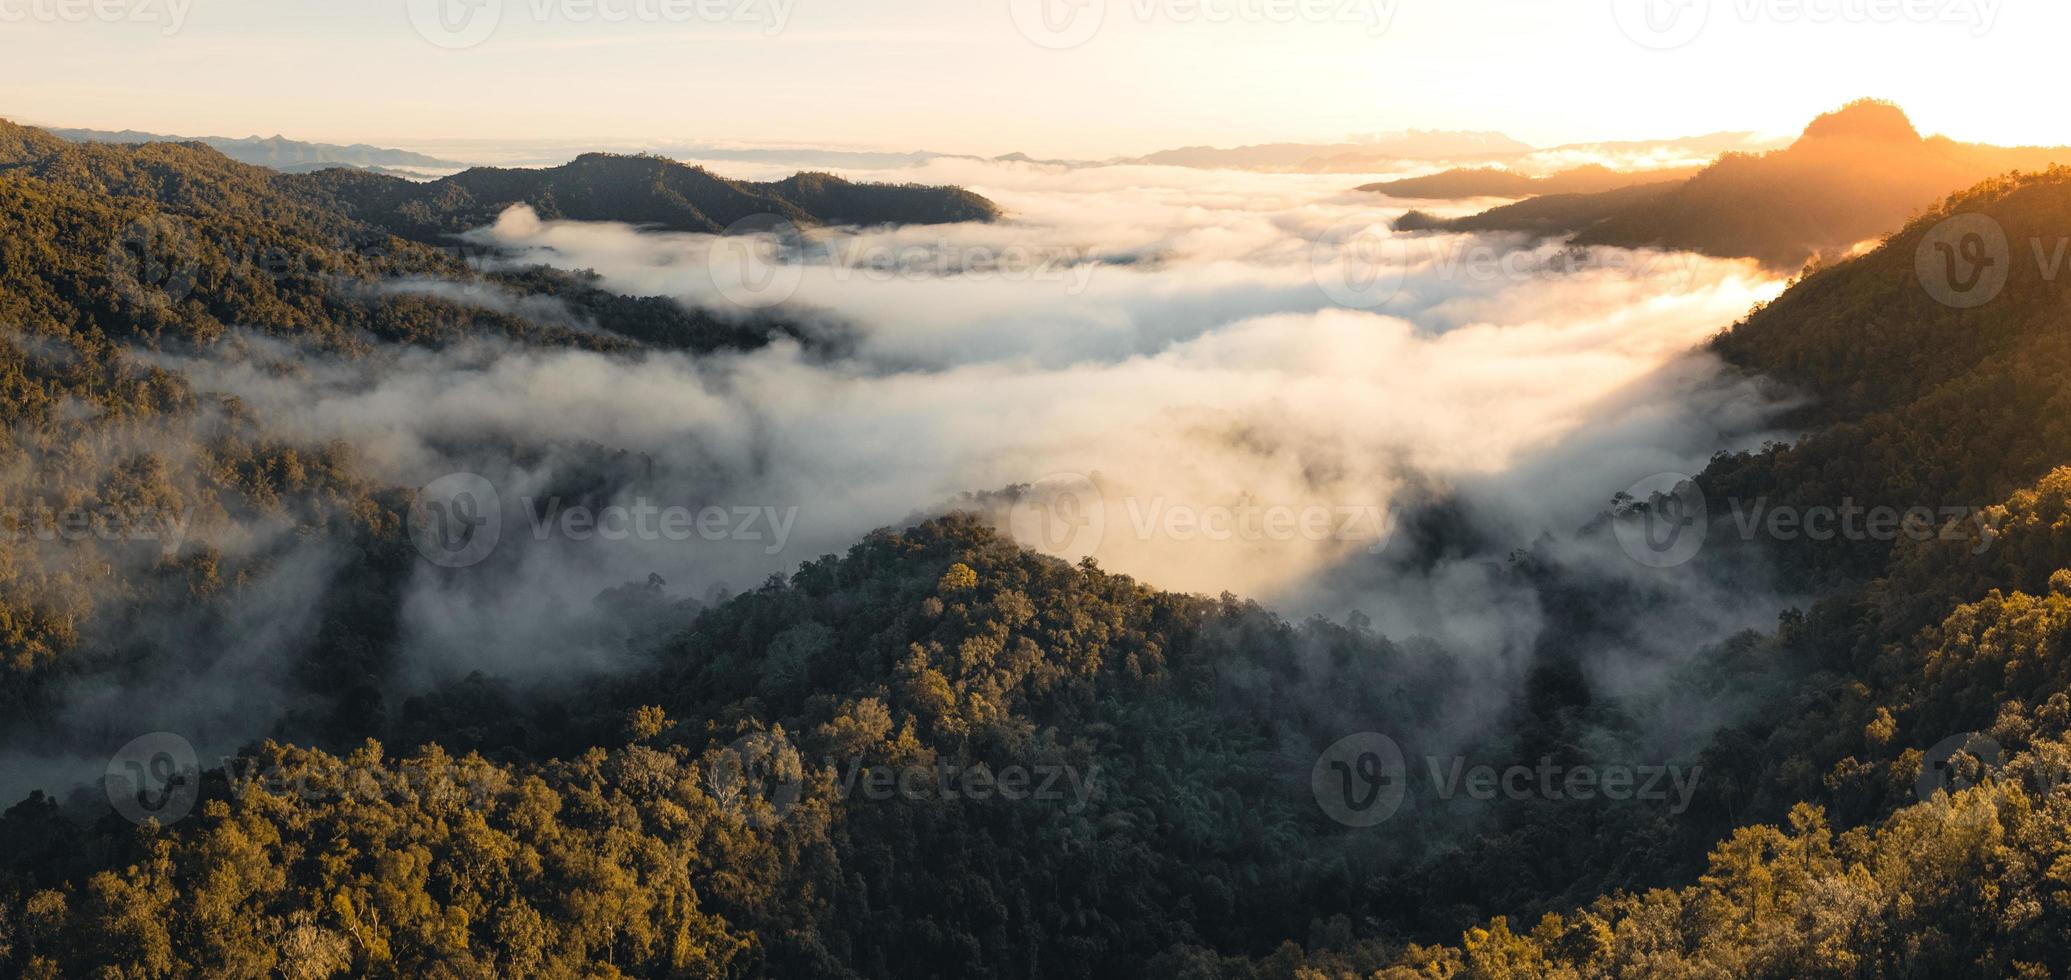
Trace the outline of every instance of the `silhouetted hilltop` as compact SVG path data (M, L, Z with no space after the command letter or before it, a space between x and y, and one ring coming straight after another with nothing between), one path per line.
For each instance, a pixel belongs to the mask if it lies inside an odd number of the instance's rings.
M347 170L333 170L284 178L307 198L329 202L350 215L415 240L428 241L487 224L512 205L530 205L542 218L624 222L674 231L717 233L744 219L768 215L802 225L841 224L926 224L997 220L1000 212L990 201L961 188L903 184L859 184L818 172L767 183L735 181L661 157L590 153L558 167L540 169L476 168L438 180L422 183Z
M2057 161L2071 162L2071 148L2007 148L1920 137L1901 110L1888 103L1865 99L1818 118L1791 147L1762 155L1728 154L1688 181L1661 194L1611 192L1558 201L1538 199L1450 221L1408 216L1404 229L1513 230L1545 235L1573 234L1576 244L1681 249L1722 257L1751 257L1776 270L1796 270L1815 258L1834 258L1896 229L1911 215L1951 192L2008 171L2043 168Z
M1596 193L1547 194L1473 215L1449 219L1414 210L1407 212L1394 223L1399 231L1519 231L1546 236L1562 235L1599 220L1607 208L1635 207L1668 197L1682 185L1677 181L1638 185Z
M1406 199L1453 200L1477 197L1529 197L1542 195L1596 193L1641 185L1687 180L1701 170L1695 167L1629 171L1617 170L1598 164L1587 164L1539 178L1502 167L1455 168L1437 174L1362 185L1356 189Z

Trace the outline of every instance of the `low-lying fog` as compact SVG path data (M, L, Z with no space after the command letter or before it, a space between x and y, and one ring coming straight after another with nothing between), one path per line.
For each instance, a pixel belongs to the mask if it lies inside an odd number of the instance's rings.
M1548 536L1563 542L1635 480L1666 471L1696 472L1716 449L1759 442L1771 402L1694 349L1783 285L1746 263L1462 236L1395 237L1386 223L1412 205L1350 190L1360 179L1140 167L1081 169L938 158L920 167L846 177L966 185L1007 210L1004 223L721 239L602 224L547 222L517 210L475 237L512 251L507 261L596 270L611 288L737 313L741 303L847 325L854 343L833 351L782 343L750 353L621 357L484 342L441 351L391 349L348 360L245 337L234 356L161 358L206 390L234 393L287 437L352 441L379 478L410 486L491 485L499 518L494 559L456 568L425 562L414 575L406 612L405 690L479 668L519 678L608 666L618 654L594 631L570 630L602 589L659 575L669 596L701 597L720 584L738 591L886 527L1013 485L1033 485L1019 497L981 500L1023 542L1173 589L1254 597L1291 616L1365 614L1383 634L1433 637L1466 658L1490 657L1495 682L1539 628L1531 597L1501 583L1482 558L1410 563L1390 554L1403 508L1449 497L1463 503L1498 555ZM586 532L553 500L575 460L626 450L637 463L615 479L603 528ZM149 722L201 732L221 749L265 731L212 698L208 722L169 716L162 690ZM1679 647L1774 618L1762 605L1720 603L1672 637ZM1573 557L1622 575L1646 572L1595 542L1572 542ZM284 381L267 359L301 360L308 376ZM100 697L97 710L144 712L137 699ZM196 690L226 678L187 676Z

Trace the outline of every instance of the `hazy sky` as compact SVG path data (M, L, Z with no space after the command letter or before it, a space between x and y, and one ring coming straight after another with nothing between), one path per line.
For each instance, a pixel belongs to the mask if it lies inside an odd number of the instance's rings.
M2050 104L2062 81L2054 48L2071 35L2071 4L2042 0L0 0L0 114L26 122L209 135L269 135L401 145L446 139L735 141L1100 158L1188 144L1330 139L1401 128L1496 129L1533 143L1673 136L1728 129L1791 133L1818 112L1864 94L1896 99L1926 131L1995 142L2071 143L2071 127Z

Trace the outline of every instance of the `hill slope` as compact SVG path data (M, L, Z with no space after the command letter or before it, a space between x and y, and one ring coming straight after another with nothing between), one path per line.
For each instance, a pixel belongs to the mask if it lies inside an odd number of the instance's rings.
M1356 189L1397 198L1440 200L1455 200L1477 197L1529 197L1560 194L1592 194L1640 185L1685 181L1699 172L1699 168L1672 168L1657 170L1619 171L1600 165L1586 165L1539 177L1504 168L1458 168L1431 175L1362 185Z
M1836 258L1861 243L1892 232L1909 217L1950 193L2001 173L2071 162L2071 150L2060 148L2004 148L1921 137L1899 109L1886 103L1863 101L1819 118L1789 148L1762 155L1730 154L1665 194L1638 197L1616 191L1552 202L1530 201L1447 222L1419 215L1403 228L1524 231L1542 235L1573 234L1576 244L1679 249L1728 258L1753 258L1777 270L1794 271L1816 257Z
M547 219L626 222L672 231L718 233L743 220L767 215L802 225L839 224L926 224L997 220L1000 212L990 201L962 189L919 185L858 184L825 174L803 174L770 183L735 181L659 157L586 154L563 166L540 169L475 168L427 184L343 169L286 177L283 185L353 217L414 240L430 241L491 223L508 207L526 203Z
M1236 597L1182 596L1022 550L965 514L882 532L730 600L640 610L658 625L621 675L527 691L477 674L392 704L383 700L398 580L408 565L401 490L368 485L343 451L255 440L232 404L205 404L176 377L120 358L116 346L237 321L284 335L404 337L414 313L302 282L253 279L217 254L240 234L312 235L339 217L202 147L52 148L43 134L0 128L0 314L24 328L0 347L11 499L43 488L97 504L188 497L230 522L273 521L350 544L295 709L330 712L320 738L258 742L198 780L192 815L135 826L97 804L32 797L0 815L0 971L12 975L654 975L1146 977L2060 976L2071 967L2071 439L2071 280L2032 260L2071 227L2071 169L1992 181L1952 198L1869 253L1816 272L1718 338L1715 353L1807 393L1797 442L1718 458L1700 476L1711 534L1732 535L1734 500L1788 507L1937 507L1931 536L1761 539L1808 607L1701 652L1677 686L1761 698L1704 744L1693 806L1677 815L1597 799L1410 808L1380 831L1341 826L1318 808L1312 767L1331 740L1357 729L1430 732L1480 706L1498 716L1486 752L1503 761L1587 762L1659 747L1617 744L1635 722L1606 686L1586 676L1537 685L1492 709L1474 674L1434 646L1319 621L1291 625ZM18 676L60 669L94 596L180 605L235 625L251 556L175 553L120 589L48 578L20 541L0 540L8 724L32 729L47 691ZM120 228L172 210L201 242L192 294L139 302L105 257ZM1586 572L1535 546L1488 571L1547 582L1546 628L1577 614L1627 616L1630 593L1677 583ZM2005 237L2003 287L1952 306L1940 248L1956 218ZM343 272L353 279L441 253L405 243ZM161 458L115 436L118 423L188 440ZM431 339L487 328L438 308ZM1444 777L1415 766L1403 778L1420 794ZM1938 521L1951 503L1981 511L1983 522ZM121 653L170 656L139 635ZM103 563L89 552L63 571L84 576Z

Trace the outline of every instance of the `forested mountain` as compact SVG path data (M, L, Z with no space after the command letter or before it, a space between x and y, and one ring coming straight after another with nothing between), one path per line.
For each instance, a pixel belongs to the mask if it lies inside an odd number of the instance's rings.
M247 549L188 548L139 558L128 543L83 542L51 562L16 537L0 542L0 727L32 735L81 675L215 655L258 594L259 573L311 538L340 545L314 648L300 652L267 739L202 775L193 814L167 826L36 794L0 819L0 972L29 976L1049 976L1152 977L2065 976L2071 961L2071 679L2071 339L2063 278L2045 260L2071 218L2071 169L1996 179L1950 199L1867 254L1814 272L1715 340L1720 358L1805 392L1796 443L1718 457L1698 479L1715 534L1731 535L1730 502L1983 509L1920 540L1766 539L1753 544L1810 604L1694 656L1675 686L1752 702L1697 753L1705 774L1684 814L1575 799L1413 808L1380 831L1350 829L1317 808L1309 777L1318 752L1349 731L1439 732L1483 695L1441 649L1353 624L1289 623L1236 596L1184 596L1017 548L976 514L950 513L879 533L738 596L668 604L637 588L605 597L630 628L626 669L572 683L528 687L480 674L391 700L410 490L373 481L349 448L268 438L237 399L204 395L146 354L277 341L367 357L377 340L443 347L490 336L539 347L711 349L767 342L790 325L722 322L538 268L488 275L425 242L520 199L552 217L645 213L689 227L770 200L807 219L855 220L907 195L812 178L743 186L658 160L594 157L547 172L473 171L422 198L357 174L280 177L193 145L86 146L0 125L0 408L6 500L45 495L113 514L179 503L213 528L280 527ZM1651 629L1647 584L1603 576L1538 546L1495 558L1497 574L1540 584L1547 637L1525 690L1495 707L1490 759L1616 760L1635 750L1634 712L1561 655L1617 629ZM1939 248L1953 215L2002 233L2004 282L1974 304ZM390 285L427 280L560 302L558 320ZM1980 775L1987 739L2003 750L1998 778L1921 794L1923 774ZM133 627L143 610L186 617L184 642ZM1958 732L1985 739L1929 759Z
M1797 444L1718 458L1698 480L1719 530L1726 501L1759 499L1794 508L1982 503L1986 519L1899 544L1795 541L1776 544L1783 566L1828 596L1765 640L1805 673L1800 693L1777 703L1765 722L1721 732L1706 760L1717 768L1703 806L1729 807L1748 823L1714 847L1706 875L1679 889L1614 894L1525 930L1500 919L1466 933L1458 947L1412 949L1400 968L1486 976L1730 975L1741 976L2058 976L2071 967L2061 936L2071 923L2071 793L2071 676L2063 668L2071 617L2071 439L2061 421L2071 404L2071 344L2064 283L2047 258L2071 215L2071 169L1996 180L1950 198L1867 255L1817 272L1719 337L1714 347L1733 363L1799 384L1818 397L1800 420L1812 432ZM1947 221L1986 218L2009 245L1987 256L2006 270L2005 286L1974 306L1950 305L1936 269ZM1924 795L1937 770L1958 773L1948 795Z
M1404 199L1454 200L1477 197L1531 197L1562 194L1593 194L1641 185L1684 181L1698 173L1699 168L1620 171L1596 163L1564 170L1540 177L1501 167L1457 168L1430 175L1363 185L1356 189Z
M1545 237L1567 235L1592 224L1608 211L1634 209L1650 206L1671 196L1682 185L1675 181L1636 184L1612 190L1590 193L1560 193L1538 196L1476 214L1449 219L1437 217L1419 210L1408 211L1396 221L1394 226L1398 231L1522 232Z
M624 222L673 231L719 233L750 217L782 218L801 226L825 224L926 224L996 220L1000 212L990 201L962 189L910 184L857 184L826 174L808 173L769 183L735 181L659 157L586 154L563 166L541 169L474 168L433 182L416 182L357 171L334 170L287 178L282 186L400 236L427 242L490 223L516 203L531 206L542 218Z
M111 651L128 610L195 608L228 617L246 562L263 568L268 557L178 553L147 561L151 547L83 539L66 562L42 563L24 507L72 507L120 515L188 511L218 529L275 522L365 545L343 574L379 596L403 555L396 533L402 499L358 475L336 445L288 446L256 436L260 427L236 401L199 397L183 379L134 354L218 350L233 358L253 331L314 350L358 357L382 343L446 345L487 337L547 347L609 351L750 349L784 336L819 344L839 344L838 328L765 314L712 313L659 298L619 296L588 276L541 268L483 271L451 251L406 240L325 207L291 179L192 144L79 144L0 122L0 320L10 331L0 353L7 393L0 415L9 432L4 482L13 559L0 564L0 699L9 709L0 729L30 732L89 647L95 670L151 650ZM339 657L303 680L314 691L360 676L352 658ZM334 615L353 620L369 613L342 598Z
M1591 194L1539 198L1452 221L1412 212L1397 226L1406 230L1521 231L1539 235L1573 235L1575 244L1680 249L1726 258L1751 258L1779 271L1795 271L1814 258L1833 259L1892 230L1951 191L2003 173L2071 162L2071 151L2060 148L2004 148L1921 137L1897 106L1865 99L1815 120L1791 147L1762 155L1728 154L1685 183L1650 194L1634 188Z

